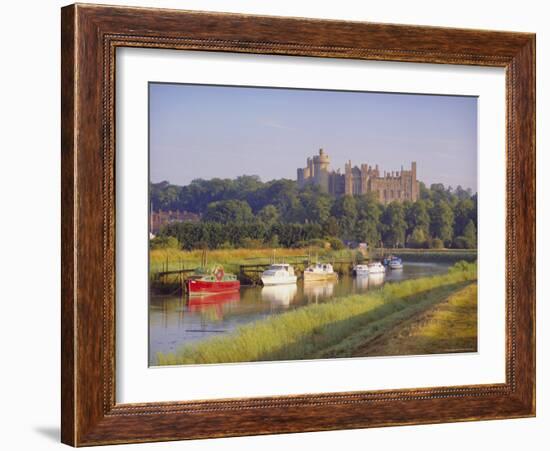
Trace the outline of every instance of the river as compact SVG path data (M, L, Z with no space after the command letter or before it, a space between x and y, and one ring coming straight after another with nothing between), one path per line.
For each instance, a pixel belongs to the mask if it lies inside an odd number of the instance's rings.
M183 345L232 332L237 327L261 319L313 303L325 302L334 298L375 290L386 283L445 273L451 265L444 263L419 263L405 262L402 270L388 270L386 274L380 274L359 277L341 276L337 282L305 282L300 279L296 285L242 287L239 293L213 295L202 298L191 298L176 296L152 295L150 300L149 317L149 365L155 365L157 352L170 353Z

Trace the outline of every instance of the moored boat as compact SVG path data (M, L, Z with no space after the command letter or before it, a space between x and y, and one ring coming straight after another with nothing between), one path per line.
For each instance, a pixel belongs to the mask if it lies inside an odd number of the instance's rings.
M273 264L268 267L268 269L263 272L261 278L263 285L296 284L297 280L297 276L295 274L294 269L291 265L283 263Z
M305 281L313 281L336 280L338 277L338 273L334 271L333 266L329 263L317 263L310 266L304 270L303 276Z
M387 265L393 270L397 269L401 269L403 268L403 264L401 259L397 257L392 257Z
M383 264L379 262L368 263L368 269L369 275L372 274L378 274L385 273L386 270Z
M208 294L235 292L240 290L240 282L234 274L229 274L225 272L222 266L217 266L211 273L201 274L195 274L189 277L185 282L188 295L193 296L210 295Z
M364 264L358 264L353 267L353 272L354 272L356 276L368 275L369 274L369 270L368 265Z

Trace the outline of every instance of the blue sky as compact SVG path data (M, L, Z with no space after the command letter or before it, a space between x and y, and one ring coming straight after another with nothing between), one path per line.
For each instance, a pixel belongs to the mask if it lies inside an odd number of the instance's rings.
M334 91L150 83L150 172L153 183L166 180L183 186L196 178L233 178L243 174L260 176L263 181L280 178L296 179L296 168L305 166L307 157L318 153L321 146L331 158L331 168L343 170L345 162L351 159L354 164L378 164L381 170L392 171L410 167L411 161L417 161L417 178L427 184L436 183L467 188L477 191L477 98L469 97Z

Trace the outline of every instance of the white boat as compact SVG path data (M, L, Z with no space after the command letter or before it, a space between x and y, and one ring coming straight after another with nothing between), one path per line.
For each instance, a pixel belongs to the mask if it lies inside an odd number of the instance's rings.
M368 268L369 274L376 274L385 273L386 270L383 264L379 262L368 263Z
M401 269L403 268L403 264L401 259L396 257L394 257L389 261L388 266L393 270L397 269Z
M304 281L315 281L334 280L338 278L338 273L334 271L333 266L328 263L317 263L312 265L305 269L303 274L304 278Z
M294 268L288 264L281 263L279 264L273 264L269 266L267 270L262 273L261 279L264 286L271 285L296 284L297 280L297 276L295 275Z
M364 264L358 264L353 267L353 269L354 273L358 276L367 275L369 274L369 269L368 265Z

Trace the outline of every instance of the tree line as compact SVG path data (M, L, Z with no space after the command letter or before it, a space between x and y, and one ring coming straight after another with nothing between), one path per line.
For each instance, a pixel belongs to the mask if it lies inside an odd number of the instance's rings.
M165 226L153 245L165 246L169 236L176 239L184 249L271 246L295 247L329 242L332 247L341 247L345 241L365 242L372 247L398 247L437 248L441 247L472 248L477 247L477 196L468 189L446 187L441 184L432 184L429 188L420 182L420 199L414 202L381 204L372 193L360 196L347 196L335 197L323 192L315 184L299 189L295 181L284 179L262 182L257 176L242 176L235 179L196 180L185 186L170 185L167 181L151 185L150 193L153 210L184 210L199 214L202 219L198 222L171 223Z

